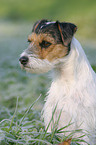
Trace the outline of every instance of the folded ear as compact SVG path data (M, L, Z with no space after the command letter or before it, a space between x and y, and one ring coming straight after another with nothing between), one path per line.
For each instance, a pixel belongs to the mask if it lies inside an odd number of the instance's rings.
M68 46L70 43L74 34L77 30L77 26L71 23L68 23L64 22L60 23L58 20L56 23L60 33L62 42L63 42L64 46Z

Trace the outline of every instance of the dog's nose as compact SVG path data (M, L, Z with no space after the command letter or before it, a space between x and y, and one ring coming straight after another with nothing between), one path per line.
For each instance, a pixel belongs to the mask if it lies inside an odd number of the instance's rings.
M29 59L28 58L27 56L22 56L22 58L21 56L19 60L21 64L26 65L27 64Z

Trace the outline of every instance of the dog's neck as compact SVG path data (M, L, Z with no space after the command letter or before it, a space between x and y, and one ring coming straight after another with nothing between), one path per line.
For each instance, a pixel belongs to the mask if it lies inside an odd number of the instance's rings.
M69 55L65 58L64 57L64 62L63 62L54 69L53 82L60 82L60 81L69 85L69 84L72 85L75 81L75 84L78 80L83 79L85 79L86 81L86 79L90 73L94 72L93 71L90 65L82 48L79 42L74 38L73 39L71 45L71 50Z
M72 52L73 54L69 56L68 56L66 60L63 60L65 61L60 64L55 68L54 69L53 73L54 71L54 74L53 80L59 80L68 81L66 82L73 80L74 78L74 68L75 62L74 61L75 55L76 55L74 51Z
M93 79L95 78L95 74L90 65L82 48L79 42L74 38L72 41L71 47L71 51L69 55L63 63L54 69L53 74L53 80L50 88L48 92L48 96L47 97L49 101L53 99L54 104L55 104L64 98L67 101L68 98L73 98L79 101L81 97L81 101L82 100L82 96L85 96L86 94L83 93L87 93L87 99L89 97L90 99L90 86L91 85L92 86L94 87L94 81L96 82L96 80ZM91 84L88 86L86 88L86 81L89 84ZM84 87L86 91L82 91L84 90ZM78 98L79 95L79 100ZM95 87L96 88L96 85Z

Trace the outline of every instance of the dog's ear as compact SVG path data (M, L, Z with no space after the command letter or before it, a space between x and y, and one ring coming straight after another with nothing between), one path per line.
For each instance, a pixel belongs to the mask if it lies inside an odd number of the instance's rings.
M66 23L64 22L60 23L59 21L56 21L56 24L60 33L61 39L64 45L64 46L68 46L70 43L74 34L77 30L77 26L71 23Z

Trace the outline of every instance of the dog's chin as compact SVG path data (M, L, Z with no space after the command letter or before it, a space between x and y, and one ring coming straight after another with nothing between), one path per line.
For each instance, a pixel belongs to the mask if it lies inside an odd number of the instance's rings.
M46 73L52 69L41 68L37 68L31 67L33 68L26 66L24 67L23 68L23 69L30 73L41 74L42 73Z

